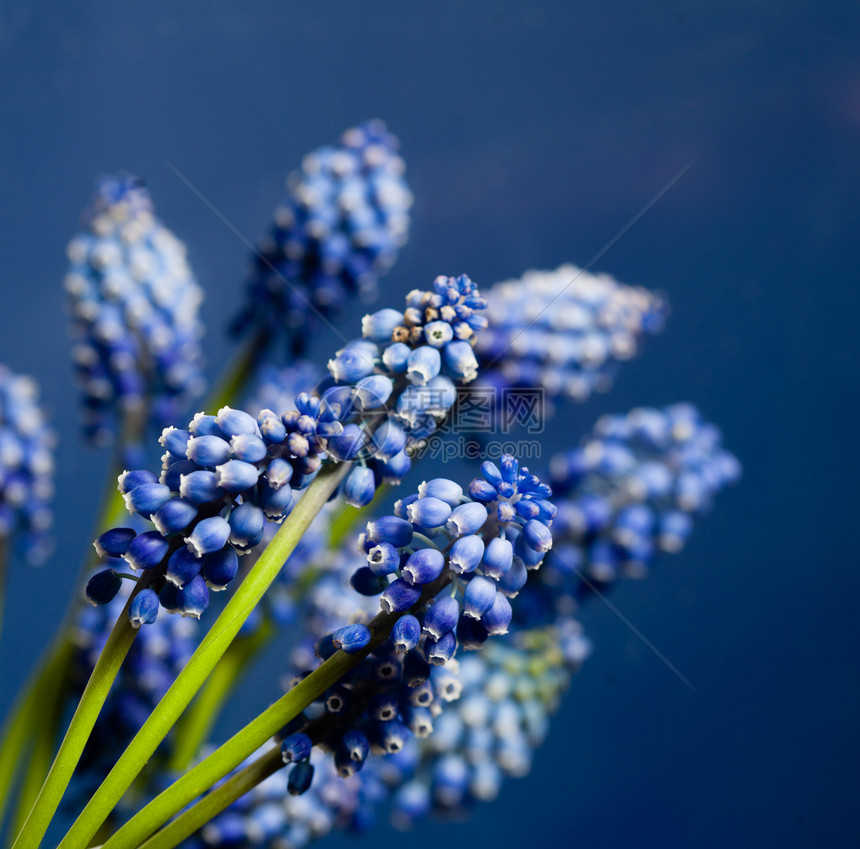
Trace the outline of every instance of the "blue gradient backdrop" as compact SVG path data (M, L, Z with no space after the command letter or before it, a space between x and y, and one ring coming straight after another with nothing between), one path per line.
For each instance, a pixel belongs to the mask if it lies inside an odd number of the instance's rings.
M374 840L408 840L410 847L560 845L590 847L836 847L857 845L858 674L857 425L860 142L860 7L850 2L607 3L301 3L113 4L42 2L0 3L0 361L38 377L61 432L57 555L40 571L15 570L0 660L0 708L5 708L61 616L87 537L106 457L79 444L61 283L65 247L98 172L125 168L146 176L163 219L188 243L194 268L206 288L207 354L213 376L231 352L221 329L239 301L247 248L168 168L171 161L251 240L263 231L287 173L303 154L361 119L379 115L400 136L416 198L413 237L384 290L395 296L440 274L466 271L481 283L568 261L585 264L689 161L696 162L598 261L595 268L667 292L674 309L666 331L623 371L612 394L569 412L568 435L583 432L601 412L690 399L719 424L745 467L745 478L698 528L688 549L644 582L626 585L613 599L622 613L696 685L692 693L612 611L597 604L584 615L597 650L572 688L529 780L513 780L468 823L433 825L405 839L382 827ZM225 720L224 733L269 700L278 684L275 658L255 673L253 689Z

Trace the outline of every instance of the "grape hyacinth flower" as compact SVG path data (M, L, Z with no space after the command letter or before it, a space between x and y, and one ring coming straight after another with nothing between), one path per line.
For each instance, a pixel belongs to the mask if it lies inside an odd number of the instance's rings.
M302 490L313 480L324 462L353 462L340 488L347 502L359 507L368 504L384 476L408 468L408 464L394 464L404 454L406 436L395 415L385 411L385 403L397 396L394 381L377 359L379 345L361 339L339 352L328 365L337 382L318 397L306 392L296 396L296 408L279 415L263 409L256 418L225 406L214 416L198 413L186 429L167 427L159 440L165 450L160 478L147 471L124 471L118 482L129 512L150 520L155 528L129 539L109 531L96 542L100 554L123 558L134 571L148 570L154 585L137 604L146 610L129 611L134 625L149 623L157 611L150 596L157 592L162 608L198 617L207 606L209 590L223 590L238 573L238 555L249 552L263 540L266 521L281 522L293 505L293 490ZM481 322L482 300L469 277L435 279L432 291L409 295L413 302L421 298L427 311L435 308L463 339L472 339ZM88 598L94 603L104 603L103 591L110 581L98 575L92 579ZM370 469L362 452L369 446L371 463L379 463L379 469ZM412 351L426 349L417 334ZM382 356L396 343L383 347Z
M466 274L455 277L438 276L429 290L414 290L407 295L405 311L384 309L365 316L362 322L363 339L351 341L327 364L335 382L356 384L359 404L364 409L387 405L392 407L397 421L406 433L412 436L430 434L450 410L456 398L456 385L465 385L477 377L477 362L473 348L487 321L483 314L486 304L474 282ZM391 389L383 390L379 375L388 376ZM402 388L396 398L391 397L395 380Z
M607 274L595 275L571 265L564 265L553 271L528 271L522 278L498 283L485 292L489 328L479 339L476 350L482 369L479 384L497 389L542 388L549 403L565 398L584 402L593 391L605 391L610 388L618 363L632 358L637 352L643 337L661 331L668 308L662 297L643 288L623 285Z
M577 621L569 617L562 626L521 631L490 643L482 653L463 657L455 674L460 698L445 705L436 720L433 735L410 742L411 749L399 758L390 758L375 769L392 794L391 820L399 828L413 827L428 816L461 817L476 803L495 799L505 777L523 777L530 771L533 751L545 741L551 719L572 679L592 649Z
M39 403L38 386L31 378L14 374L6 366L0 365L0 541L14 540L18 552L29 562L36 563L43 561L51 549L48 535L52 522L51 502L54 494L54 462L53 451L55 439Z
M186 845L193 849L224 847L279 846L300 849L335 831L347 830L362 834L372 825L374 808L386 794L386 789L378 778L367 772L345 778L337 774L332 758L315 748L306 762L313 768L313 783L302 795L288 794L284 777L280 772L268 777L202 828ZM251 762L266 750L262 749L246 762Z
M534 569L552 544L548 529L555 508L546 500L551 491L507 454L499 466L486 462L482 478L473 482L468 496L458 484L444 478L424 482L415 495L398 502L395 514L370 522L360 540L366 563L354 571L349 582L360 598L380 596L377 609L388 615L397 614L390 637L380 645L373 645L345 682L329 691L305 713L308 721L301 731L316 745L333 752L338 772L346 777L362 769L368 756L400 753L413 735L422 738L430 734L441 703L460 692L443 666L451 662L459 642L465 648L479 648L491 634L505 634L512 615L509 597L516 596L518 581L505 582L508 572L527 568L514 549L528 550L527 563ZM318 640L314 650L323 660L339 648L349 652L363 649L371 636L367 628L373 606L358 603L356 593L348 593L341 612L351 611L348 618ZM323 587L323 615L308 623L310 634L332 626L336 620L330 614L337 591Z
M198 314L202 293L187 263L185 246L155 216L150 195L139 178L121 174L100 179L93 202L84 215L83 230L68 245L69 270L65 278L73 325L73 357L83 393L84 423L87 436L98 445L110 441L117 422L127 426L132 415L140 427L148 420L160 428L176 418L188 401L203 391L200 341L203 330Z
M484 463L483 478L472 482L468 496L458 484L444 478L424 482L415 495L398 503L395 514L369 523L360 543L367 563L351 573L351 591L335 573L320 582L307 599L305 609L318 613L305 619L307 634L320 635L311 648L306 639L301 652L292 654L296 669L293 684L305 677L313 666L337 652L360 653L359 661L349 674L307 707L301 717L289 726L283 746L284 760L289 766L288 790L298 795L312 787L312 771L307 765L312 746L332 753L337 774L347 778L362 770L370 757L402 752L412 737L428 737L445 701L458 698L455 655L459 635L464 648L479 648L490 635L505 634L512 615L508 598L516 595L520 581L505 582L508 572L536 568L552 543L548 528L554 512L547 487L506 454L499 465ZM394 626L386 640L372 642L372 611L379 608ZM527 567L515 550L526 552Z
M404 655L385 655L386 647L368 657L368 667L354 675L345 687L336 687L304 713L305 731L292 732L283 743L288 770L295 768L294 752L314 767L313 781L299 797L288 793L288 781L280 772L269 777L215 818L197 835L201 845L214 846L227 838L237 846L276 845L283 840L298 848L337 829L361 832L374 822L378 808L389 799L393 825L402 828L416 824L426 816L461 814L474 803L494 798L503 777L525 775L531 763L531 751L541 744L547 732L549 720L571 678L591 650L577 621L570 618L556 626L511 635L488 643L486 651L422 671ZM303 610L304 641L291 654L296 671L312 666L315 660L310 638L334 627L337 622L367 620L374 608L343 585L352 558L341 553L308 598ZM364 689L373 693L367 710L351 697ZM380 741L403 743L402 748L389 750L378 746ZM389 723L393 732L380 736L379 727ZM374 758L371 740L377 740Z
M159 441L165 449L160 477L148 471L123 471L118 482L129 512L150 521L155 529L141 533L120 527L102 534L95 543L99 555L122 558L133 571L152 570L153 592L158 592L160 605L170 612L198 617L209 604L209 590L223 590L239 572L239 556L250 551L263 540L266 522L281 522L293 507L293 471L283 423L268 410L256 417L225 406L214 416L197 413L186 429L166 428ZM87 597L94 604L105 603L105 597L94 592L105 580L100 572L89 581Z
M739 478L741 470L738 460L722 447L721 431L703 419L694 405L680 403L662 409L638 408L625 415L603 416L580 448L552 458L550 476L559 509L554 527L559 552L543 571L543 579L560 581L574 569L581 569L592 580L606 584L623 574L640 577L646 573L659 552L680 552L691 531L693 518L707 511L715 494Z
M478 333L487 326L482 313L486 305L475 284L466 274L455 277L438 276L429 290L414 290L407 295L405 310L384 309L365 316L362 322L362 338L348 342L327 364L336 386L323 395L323 403L337 407L340 420L346 423L343 434L328 445L343 459L357 459L363 463L353 468L342 488L348 503L361 507L369 503L381 482L399 482L412 466L408 451L411 442L434 432L456 402L457 388L475 379L477 366L473 350Z
M515 597L526 581L528 570L538 568L552 545L550 527L557 508L548 500L552 490L509 455L503 455L498 466L488 460L481 467L482 477L473 480L466 493L453 481L441 478L423 482L417 493L397 502L394 514L369 523L360 541L368 562L352 576L353 586L364 595L380 595L380 608L384 613L409 612L429 587L439 590L452 583L452 596L436 598L420 615L420 649L427 664L443 664L452 656L459 642L465 649L480 648L490 635L506 633L512 614L509 599ZM406 632L403 645L411 649Z
M236 335L254 331L261 334L264 345L286 337L293 354L302 354L320 317L336 316L352 295L373 296L379 277L389 269L408 236L412 196L405 180L403 159L397 154L399 143L380 120L372 120L346 131L337 145L319 148L305 157L300 171L293 173L287 181L288 197L276 211L273 226L256 253L248 285L247 304L231 326Z

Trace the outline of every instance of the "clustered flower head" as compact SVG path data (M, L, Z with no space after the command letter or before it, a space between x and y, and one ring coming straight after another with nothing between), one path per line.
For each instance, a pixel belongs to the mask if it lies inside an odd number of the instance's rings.
M14 374L6 366L0 365L0 540L14 539L17 550L25 559L35 563L40 562L50 551L48 532L52 523L51 503L54 493L54 435L39 404L37 383L31 378Z
M643 336L662 330L667 310L664 299L646 289L622 284L607 274L594 275L571 265L564 265L554 271L529 271L522 278L498 283L485 292L489 327L479 338L476 351L482 367L481 383L499 388L519 388L542 387L548 401L567 398L582 402L594 391L607 391L610 387L618 362L628 360L636 354Z
M239 555L247 553L262 541L267 522L281 522L290 512L294 499L293 489L302 487L308 478L307 458L293 455L287 442L287 430L281 418L266 409L256 417L224 406L216 416L197 413L186 430L170 427L163 431L160 442L165 449L160 477L146 470L122 472L118 485L130 512L150 521L155 529L138 534L132 528L116 528L101 535L94 545L101 556L121 560L134 571L152 570L154 584L135 595L129 613L134 625L152 623L160 605L169 611L198 617L209 604L209 590L223 590L239 572ZM118 592L120 578L113 567L96 574L87 585L87 598L94 604L105 604Z
M336 316L351 295L371 296L375 293L378 279L392 265L408 236L412 196L404 177L404 162L397 152L400 144L380 120L372 120L346 131L337 145L322 147L304 157L301 170L289 175L286 200L276 211L273 226L256 253L249 282L247 304L232 326L236 333L258 330L267 342L286 337L294 354L304 350L319 316Z
M456 483L442 478L424 482L417 493L397 503L395 514L370 522L359 542L366 563L351 574L349 587L342 579L351 561L342 560L306 599L304 614L307 633L320 636L312 648L323 661L337 651L365 654L349 675L318 699L284 733L282 755L289 767L288 790L301 795L311 786L314 770L310 758L314 746L332 752L337 774L347 778L362 770L370 755L392 755L403 751L412 737L429 737L445 702L457 699L460 690L453 658L459 644L468 649L481 648L489 636L505 634L511 619L511 601L524 583L528 568L536 568L552 544L549 528L554 512L548 488L507 454L498 466L486 462L481 479L473 481L468 494ZM371 617L375 608L390 618L391 632L380 644L372 644ZM300 681L314 661L307 644L293 657Z
M392 794L391 816L393 824L401 828L413 827L427 816L462 817L475 803L495 800L505 777L524 777L531 769L533 753L545 740L551 718L572 678L590 653L591 645L578 622L571 618L560 628L547 628L518 632L490 642L482 653L463 657L457 671L459 698L445 705L430 737L414 740L403 756L388 759L375 770Z
M380 609L385 613L406 612L420 601L426 591L452 584L452 593L432 602L419 619L407 613L394 627L394 638L408 651L419 645L428 663L443 663L452 657L459 641L465 648L480 648L490 635L506 633L513 612L509 601L525 584L528 570L538 568L552 545L550 527L557 508L548 500L552 490L509 455L503 455L498 466L488 460L482 466L482 477L473 480L466 492L452 480L441 478L423 482L417 492L397 502L394 514L369 523L359 542L367 554L367 563L353 575L352 584L361 594L380 595Z
M83 393L84 421L87 436L100 445L110 440L117 425L132 415L161 426L175 420L189 400L201 394L203 387L200 341L203 331L198 313L203 294L187 263L185 246L155 216L150 195L138 178L121 174L100 179L92 205L84 215L84 228L68 245L69 270L64 281L70 300L74 344L73 357Z
M407 295L405 310L384 309L365 316L362 322L362 338L351 341L328 362L329 371L338 388L353 386L352 394L344 396L351 405L352 421L337 444L347 459L360 458L366 462L353 468L342 488L348 503L361 507L369 503L381 482L399 482L411 466L408 450L410 441L431 434L448 414L457 399L457 387L475 379L478 365L473 348L476 339L487 323L482 313L486 305L473 281L466 274L455 277L437 276L430 290L414 290Z
M740 477L740 464L734 456L723 448L719 428L704 420L693 405L680 403L662 409L638 408L625 415L603 416L579 449L552 458L550 476L559 507L554 532L559 544L557 554L542 573L546 581L582 569L591 579L608 584L621 574L639 576L645 574L659 552L679 552L692 531L692 518L708 510L715 494Z
M313 770L313 784L302 795L293 795L285 791L283 774L276 773L264 780L209 822L184 844L189 849L232 847L286 847L300 849L334 831L342 830L363 833L374 823L374 807L386 796L386 787L368 771L345 778L339 776L330 756L315 747L308 758L308 770ZM265 747L245 762L244 767L265 752Z

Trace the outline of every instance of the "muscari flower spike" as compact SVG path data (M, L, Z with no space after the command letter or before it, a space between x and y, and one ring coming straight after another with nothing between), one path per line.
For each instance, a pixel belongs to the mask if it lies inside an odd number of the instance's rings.
M239 572L239 558L263 541L267 523L279 523L290 513L294 500L293 483L304 475L292 466L298 459L289 454L283 422L270 411L263 411L256 419L247 413L224 406L216 416L197 413L186 429L165 428L159 441L165 449L160 477L146 470L122 472L118 482L129 512L149 521L154 529L139 534L132 529L118 527L101 535L94 545L101 556L122 558L133 571L152 570L153 587L163 608L197 618L209 604L209 590L223 590ZM110 583L98 572L88 583L87 598L96 605L110 601ZM149 624L154 611L147 598L132 615L133 624Z
M51 550L49 531L52 524L51 502L54 494L54 433L49 427L39 401L37 383L31 378L14 374L6 366L0 365L0 540L12 539L19 554L31 563L41 563Z
M526 559L535 568L551 545L548 529L554 509L547 500L550 490L507 455L499 466L484 464L484 477L469 488L477 497L468 496L458 484L444 478L424 482L415 496L398 503L396 514L369 523L360 543L368 564L354 571L352 557L339 556L336 567L315 585L303 606L305 640L292 655L295 672L290 685L302 679L312 667L338 650L364 653L357 667L307 709L284 733L282 756L288 765L287 793L300 796L314 790L313 778L320 762L312 763L312 751L329 752L336 774L348 780L363 770L372 757L403 753L413 738L428 738L445 702L458 699L457 661L453 659L459 632L466 648L477 648L492 634L505 634L510 617L510 598L518 591L503 579L515 566L525 574L526 565L514 551L513 538L532 553ZM379 608L388 613L399 613L389 640L369 648L369 622ZM351 573L352 590L343 579Z
M737 459L722 447L722 435L716 426L704 420L693 404L679 403L662 409L638 408L625 415L610 415L602 417L579 449L552 458L549 472L559 508L553 530L558 544L556 554L542 572L542 579L559 583L572 572L582 570L591 580L606 584L623 574L636 577L645 575L659 553L679 552L692 531L693 519L707 511L716 493L739 479L742 470Z
M447 818L463 816L474 804L495 799L505 777L523 777L530 771L533 753L545 740L551 720L570 681L592 649L577 620L567 619L563 626L521 632L490 642L484 652L462 658L457 671L459 698L445 705L430 737L412 740L407 751L373 767L392 795L390 818L397 828L412 828L429 815Z
M408 471L405 431L384 405L399 396L384 364L384 353L397 343L392 341L380 351L377 343L361 340L328 365L337 382L319 396L305 392L296 396L296 409L279 414L264 408L256 418L225 406L214 416L198 413L186 429L167 427L159 440L165 450L160 478L147 471L126 471L118 478L128 511L151 521L155 529L127 539L104 535L95 543L101 554L123 558L134 571L150 569L162 608L198 617L208 604L208 591L224 589L238 572L237 554L247 553L263 540L266 521L280 522L291 510L294 490L306 488L325 462L354 462L340 489L348 502L358 507L369 503L382 479ZM472 281L465 277L436 279L433 291L419 295L430 309L435 307L469 347L481 317L476 314L483 304ZM91 602L104 604L106 580L95 576L87 591ZM154 606L145 597L132 617L133 624L146 624L152 619ZM343 362L362 364L348 375L338 374ZM419 343L414 352L429 347Z
M73 357L83 393L84 423L87 436L98 445L109 442L117 425L131 415L146 418L159 428L174 420L187 403L203 391L200 341L203 330L198 314L203 295L187 263L185 246L155 216L150 195L139 178L121 174L100 178L92 205L85 213L83 230L68 245L69 270L64 280L70 302L74 343Z
M294 355L303 352L320 317L336 316L352 295L373 296L379 277L389 269L408 236L412 196L404 177L404 162L398 154L399 143L380 120L372 120L346 131L337 145L321 147L305 157L301 170L292 174L287 183L288 195L276 212L271 230L256 253L248 285L247 304L231 326L235 334L257 331L266 343L286 337Z
M300 797L289 794L297 783L276 773L213 820L201 833L202 845L213 846L228 838L237 845L273 845L282 840L297 848L338 828L361 832L374 822L379 806L390 799L392 822L399 827L411 826L428 814L449 815L495 795L504 776L525 774L534 748L544 739L550 714L555 710L561 693L591 648L574 619L551 629L504 637L488 642L486 651L436 667L422 661L417 652L399 650L403 639L416 646L422 630L417 618L408 614L399 620L390 640L372 652L343 684L332 688L286 731L282 747L288 771L296 769L296 754L314 766L313 780ZM302 606L304 640L291 653L294 682L332 649L326 645L338 623L349 622L352 630L371 618L376 608L375 599L354 594L345 583L355 557L340 551ZM393 523L385 522L397 542L407 535Z
M443 664L454 655L458 642L466 648L480 648L490 635L506 633L512 614L510 601L525 584L528 570L538 568L553 544L550 528L557 508L549 501L551 489L509 455L503 455L498 466L488 460L482 466L482 477L473 480L466 492L454 482L443 478L423 482L416 493L397 502L394 514L369 523L360 541L368 562L352 576L352 585L363 595L381 594L380 607L384 613L408 612L428 589L453 584L452 596L436 599L422 612L420 650L429 664Z
M337 773L347 778L362 770L370 757L402 752L412 737L428 737L445 701L456 699L459 693L454 656L457 647L480 648L490 635L506 634L511 617L510 597L517 595L528 568L536 568L552 543L549 531L553 512L548 488L506 454L499 465L484 464L482 480L474 481L467 495L458 484L442 478L424 482L416 494L398 503L395 514L369 523L359 543L366 563L351 573L352 592L343 580L347 567L318 584L308 601L307 633L321 635L313 645L313 656L305 642L304 653L293 654L297 682L317 662L338 650L364 653L349 675L306 710L299 726L291 729L300 742L332 752ZM368 625L375 609L387 614L397 614L390 637L380 645L369 645L371 634ZM290 793L305 792L312 784L308 770L292 765ZM298 759L297 739L289 738L289 764ZM516 551L528 551L524 560Z
M481 367L480 385L505 390L542 388L546 402L550 403L566 398L583 402L595 391L608 391L619 363L635 357L644 336L657 333L662 329L668 309L662 297L643 288L623 285L607 274L594 275L570 264L553 271L528 271L522 278L498 283L485 292L489 328L479 338L476 351Z
M343 434L327 446L341 459L359 460L341 487L348 503L361 507L369 503L381 482L398 483L412 466L408 450L413 442L434 432L453 407L457 397L457 387L471 382L478 373L473 347L478 334L487 326L482 312L486 305L473 281L466 274L455 277L437 276L429 290L414 290L407 295L405 310L384 309L365 316L362 322L362 338L347 343L327 364L334 385L322 396L323 406L329 405L338 410L338 419L345 423Z

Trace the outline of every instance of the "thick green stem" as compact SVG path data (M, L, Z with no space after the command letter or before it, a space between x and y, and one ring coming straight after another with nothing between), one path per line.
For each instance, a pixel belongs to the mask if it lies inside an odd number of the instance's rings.
M14 843L15 849L34 849L39 845L62 798L118 671L130 648L137 633L130 623L127 613L129 605L138 591L149 583L143 578L139 585L131 594L110 635L97 661L54 761L25 824Z
M156 829L188 804L204 793L215 783L228 774L336 683L366 655L366 651L351 655L339 651L225 743L153 800L114 834L101 849L120 849L137 846Z
M25 772L20 787L17 800L16 813L9 839L10 844L13 836L20 832L37 797L52 763L57 733L61 718L62 704L56 692L50 692L45 688L44 708L40 707L37 714L46 727L35 738L27 759ZM62 679L57 681L57 689L62 688Z
M13 783L22 757L39 722L39 713L37 707L42 703L41 694L46 681L51 674L60 674L57 668L58 647L55 647L50 656L42 665L38 674L31 676L24 690L20 692L5 722L0 740L0 822L1 822L12 791Z
M88 549L83 558L70 605L66 611L61 628L50 651L42 660L38 668L20 695L6 721L0 739L0 823L9 800L11 786L21 758L30 740L43 752L46 746L40 738L48 736L54 744L57 726L50 727L45 720L46 712L56 709L57 723L60 717L60 702L67 690L69 665L74 649L70 636L75 611L79 608L78 586L96 560L94 549ZM124 449L121 443L117 448L109 467L100 501L100 507L92 530L95 536L120 522L124 511L124 502L117 489L116 476L121 466L120 458ZM121 432L129 436L134 432L130 421L125 421ZM34 776L34 768L29 768L27 773Z
M371 640L363 650L352 655L338 651L224 744L170 786L128 821L103 845L102 849L133 849L169 819L227 775L340 680L372 651L387 639L395 622L404 614L400 612L378 614L370 624ZM425 589L413 610L418 610L439 593L451 580L447 573Z
M244 673L263 649L270 643L275 631L270 622L266 622L259 631L249 638L238 638L224 656L176 728L174 748L168 767L171 772L179 773L186 770L208 737L224 705L240 681ZM371 514L385 488L380 486L371 504L359 509L349 507L341 511L332 521L329 534L329 548L333 549L340 545L357 523ZM312 569L299 578L296 585L297 595L305 594L318 576Z
M208 738L224 704L239 682L260 649L268 643L274 630L271 622L266 621L253 635L239 638L231 645L190 707L177 725L174 735L174 744L167 770L172 773L180 773L186 770Z
M279 749L275 747L237 773L178 817L164 828L140 845L140 849L171 849L196 831L259 783L273 774L284 766Z
M62 849L85 849L88 843L206 680L237 634L243 624L281 569L308 527L350 468L350 463L342 463L322 471L311 484L226 606L170 688L151 714L79 816L61 843ZM22 843L14 849L35 847L36 843Z

